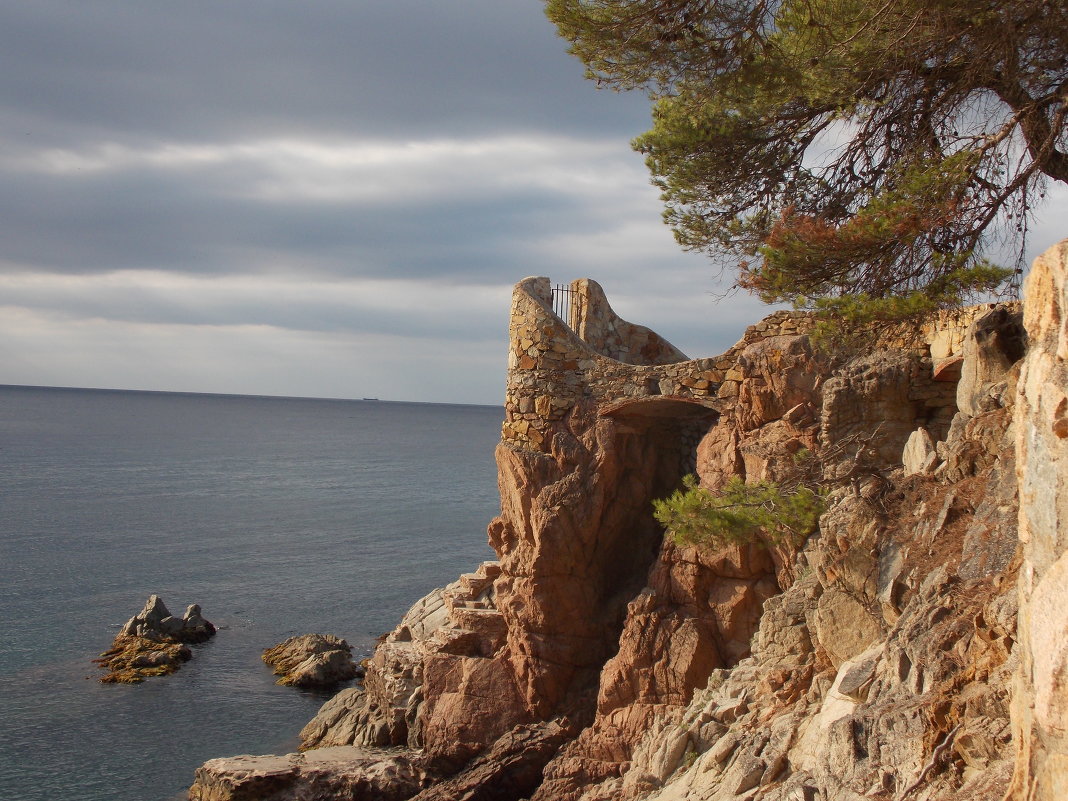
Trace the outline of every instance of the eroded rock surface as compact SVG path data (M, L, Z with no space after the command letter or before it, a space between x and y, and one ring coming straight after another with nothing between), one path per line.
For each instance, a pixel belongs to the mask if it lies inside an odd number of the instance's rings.
M472 756L509 729L520 702L512 686L508 682L491 689L495 678L507 675L492 657L504 645L505 625L495 602L494 580L501 574L500 564L489 562L445 588L433 591L414 605L398 626L380 643L367 665L362 687L345 689L327 703L301 733L303 749L353 744L368 747L408 746L416 749L425 746L424 728L436 725L463 690L476 685L481 693L479 705L469 704L470 718L459 718L439 748L429 749L435 756L450 758L457 752ZM426 706L429 685L433 688L430 707Z
M429 784L434 775L416 755L369 750L353 747L331 747L303 753L278 756L240 756L211 760L196 771L195 781L189 792L190 801L314 801L344 798L348 801L404 801Z
M940 313L915 330L882 331L861 355L815 349L806 336L810 319L781 311L749 329L741 342L721 357L688 361L648 330L620 322L590 285L577 282L576 326L590 337L586 344L552 313L547 279L526 279L514 295L506 421L497 454L502 509L488 533L499 560L420 600L375 651L363 686L339 692L301 733L306 757L338 747L395 747L383 765L413 759L425 788L401 782L420 801L455 799L774 801L936 800L1001 801L1013 771L1009 680L1022 662L1017 644L1017 486L1016 441L1022 436L1014 386L1034 382L1033 404L1049 411L1049 444L1033 436L1028 447L1050 449L1068 435L1051 381L1014 364L1020 342L1013 305ZM828 493L818 530L802 544L759 536L751 543L714 548L680 548L651 520L650 499L668 494L685 472L692 471L713 491L732 478L818 484ZM1043 634L1018 682L1032 676L1041 705L1017 713L1016 734L1032 739L1031 757L1017 768L1057 776L1063 696L1060 653L1044 644L1064 633L1058 547L1036 537L1034 582L1029 626ZM335 787L326 770L316 776L316 798L348 798L353 784L342 767ZM1060 481L1036 478L1024 489L1036 498L1054 497ZM1032 503L1030 531L1049 524L1050 513ZM228 787L224 760L206 784Z
M280 677L278 684L308 688L328 688L361 675L361 670L351 657L352 648L345 640L331 635L307 634L290 638L263 652L262 658Z
M893 474L882 494L868 498L845 489L821 520L820 532L797 554L797 580L765 604L751 655L729 670L717 669L684 710L668 710L649 727L622 777L583 794L583 799L863 799L1001 799L1007 786L1012 764L1009 719L1009 678L1014 670L1016 610L1013 522L1015 511L1011 440L1003 424L995 464L957 483ZM987 496L1006 499L983 519L985 535L1008 545L1009 563L996 559L962 570L975 555L968 547L976 506ZM968 445L959 441L948 443L950 450Z
M1021 801L1051 801L1068 797L1068 480L1068 241L1063 241L1037 259L1026 283L1024 324L1031 343L1020 374L1016 413L1017 474L1020 490L1019 538L1025 555L1020 584L1021 663L1015 686L1013 720L1019 748L1011 798Z

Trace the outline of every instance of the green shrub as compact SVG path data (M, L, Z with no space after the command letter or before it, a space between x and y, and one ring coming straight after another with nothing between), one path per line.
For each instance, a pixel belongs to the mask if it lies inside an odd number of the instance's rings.
M740 477L731 478L718 494L700 487L695 476L689 475L683 479L683 487L664 499L654 500L654 515L680 545L704 545L715 546L729 543L754 541L761 530L773 542L786 542L799 546L815 528L824 507L823 495L807 486L801 485L786 491L774 482L764 481L746 484Z

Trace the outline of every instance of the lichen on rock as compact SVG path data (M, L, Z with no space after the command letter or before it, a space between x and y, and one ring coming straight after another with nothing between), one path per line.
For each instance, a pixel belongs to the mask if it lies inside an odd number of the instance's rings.
M200 605L194 604L189 606L181 619L172 616L159 596L151 595L142 610L125 624L115 638L110 649L92 661L108 672L99 680L103 683L137 684L149 677L167 675L178 670L182 663L192 658L192 652L187 644L204 642L216 633L215 627L202 616Z

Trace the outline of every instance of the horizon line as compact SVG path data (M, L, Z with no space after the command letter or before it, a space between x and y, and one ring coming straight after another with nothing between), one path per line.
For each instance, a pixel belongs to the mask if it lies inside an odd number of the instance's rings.
M162 390L104 387L89 387L15 384L0 383L0 389L15 389L108 392L116 393L123 392L143 394L221 397L257 399L326 401L337 402L355 402L424 405L468 406L490 408L503 408L504 404L468 403L441 401L419 401L384 399L369 397L355 398L319 396L282 395L228 392L213 392L178 390Z

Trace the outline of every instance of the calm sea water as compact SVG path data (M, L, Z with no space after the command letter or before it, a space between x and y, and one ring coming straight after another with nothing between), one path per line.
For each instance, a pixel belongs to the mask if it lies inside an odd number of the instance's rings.
M503 410L491 407L0 387L0 781L0 798L22 801L161 801L183 797L198 764L216 756L293 751L298 731L328 696L277 686L258 654L288 636L315 631L345 636L362 658L418 597L494 556L486 544L485 526L498 508L493 454ZM193 602L222 630L176 674L134 686L101 685L91 661L153 592L177 615Z

